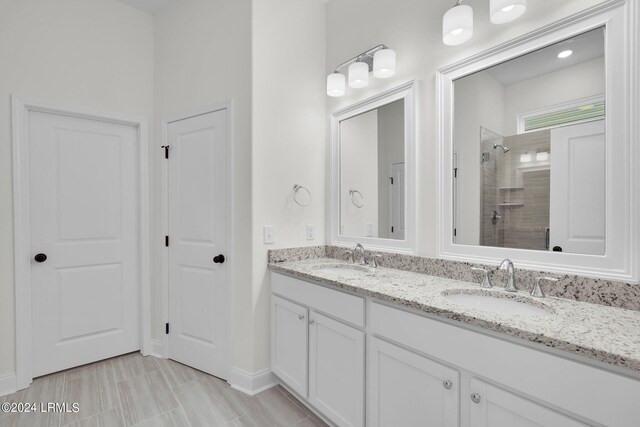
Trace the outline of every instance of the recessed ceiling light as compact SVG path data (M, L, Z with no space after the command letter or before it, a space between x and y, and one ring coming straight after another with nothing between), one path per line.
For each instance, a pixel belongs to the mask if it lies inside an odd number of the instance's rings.
M560 52L557 56L558 58L563 59L568 57L572 55L573 53L573 51L571 50L567 50Z

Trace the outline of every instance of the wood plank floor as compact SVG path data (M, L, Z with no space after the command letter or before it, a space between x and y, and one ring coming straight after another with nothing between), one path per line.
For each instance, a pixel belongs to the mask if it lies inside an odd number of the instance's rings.
M1 398L0 402L41 403L79 403L80 409L78 413L0 413L0 426L56 426L110 427L114 426L175 427L179 426L196 427L204 426L255 427L318 427L327 425L280 386L269 389L255 396L248 396L233 389L224 381L173 361L151 357L142 357L138 352L114 358L35 379L29 388Z

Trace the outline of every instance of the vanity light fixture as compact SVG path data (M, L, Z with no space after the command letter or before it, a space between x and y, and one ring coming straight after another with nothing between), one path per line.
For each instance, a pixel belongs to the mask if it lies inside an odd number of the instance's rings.
M369 68L367 64L363 62L355 62L349 65L348 70L349 87L354 88L363 88L369 85Z
M382 49L377 51L374 55L373 68L373 73L374 77L382 79L391 77L395 75L396 69L396 52L390 49Z
M573 51L571 50L566 50L559 52L557 56L560 60L561 59L567 58L573 54Z
M329 74L327 78L327 95L333 97L340 97L346 94L346 76L339 71L348 65L348 86L356 89L366 87L369 83L369 73L373 72L374 77L382 79L392 77L396 72L396 53L383 44L380 44L339 65L332 74Z
M490 0L490 21L494 24L504 24L513 21L521 16L526 11L527 5L527 0Z
M457 0L454 6L443 15L442 34L443 43L452 46L459 45L469 40L473 34L473 10L470 6L462 4L462 0ZM527 0L490 0L490 22L494 24L502 24L510 22L518 18L526 11L527 5Z
M452 46L459 45L469 40L473 34L473 10L470 6L461 4L462 0L458 0L454 6L446 12L443 18L443 43Z

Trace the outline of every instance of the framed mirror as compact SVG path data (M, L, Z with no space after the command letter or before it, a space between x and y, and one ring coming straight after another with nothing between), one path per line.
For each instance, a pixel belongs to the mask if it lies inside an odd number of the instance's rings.
M629 155L635 152L627 130L634 126L624 99L631 87L629 57L637 53L624 49L626 4L593 9L441 70L438 75L440 102L441 172L440 257L489 262L510 258L522 266L629 280L638 277L637 249L637 184Z
M368 249L383 249L413 253L415 248L415 113L416 82L410 82L331 114L332 184L332 243L345 246L360 242Z

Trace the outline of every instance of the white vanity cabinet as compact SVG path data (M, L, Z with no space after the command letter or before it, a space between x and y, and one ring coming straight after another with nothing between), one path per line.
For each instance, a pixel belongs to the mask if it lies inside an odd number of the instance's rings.
M273 372L294 391L303 397L307 398L308 372L307 366L308 354L308 312L307 308L273 295L272 300L271 314L272 318L271 342L271 363Z
M373 336L369 341L368 356L367 401L367 425L371 427L399 426L408 427L428 426L455 427L459 426L459 413L460 375L458 371Z
M340 426L364 426L364 362L365 358L364 337L364 332L312 311L310 315L309 336L309 402L323 414Z
M640 380L606 365L596 366L587 359L575 360L570 354L544 348L492 332L383 302L373 298L364 298L274 272L272 279L272 369L285 385L319 413L338 426L401 427L424 426L453 427L517 427L538 426L569 427L585 426L636 427L640 425Z
M471 381L472 399L473 404L469 405L469 427L511 427L515 426L528 427L546 426L563 427L584 427L584 424L538 404L478 379L472 377Z
M640 381L629 377L496 337L488 335L482 330L472 330L369 300L369 317L368 331L375 336L394 342L436 361L441 361L461 371L460 398L460 425L465 427L540 426L575 426L598 425L628 427L638 427L640 418ZM375 409L368 408L368 414Z
M320 413L337 426L364 427L365 360L364 299L286 276L272 274L272 337L271 362L273 371L285 385L304 399Z

